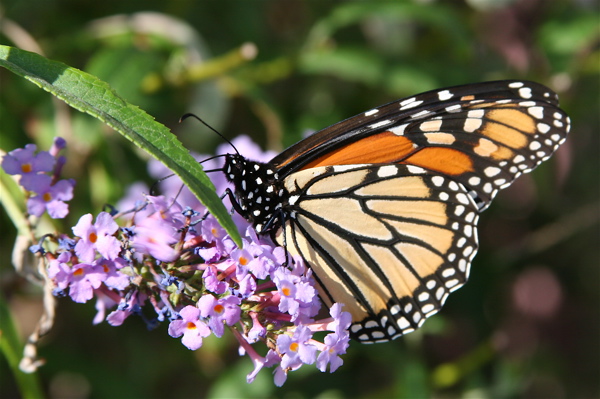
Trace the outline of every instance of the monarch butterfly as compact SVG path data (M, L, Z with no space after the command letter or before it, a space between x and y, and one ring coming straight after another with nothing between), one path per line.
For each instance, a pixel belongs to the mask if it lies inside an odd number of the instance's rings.
M328 306L340 301L353 317L350 336L364 343L384 342L415 330L440 309L450 293L463 285L469 276L470 265L478 247L476 227L479 213L486 209L498 191L510 185L519 175L529 172L549 157L565 140L570 127L570 119L558 106L558 96L543 85L525 81L497 81L451 87L427 92L378 107L330 126L295 144L266 163L253 162L238 154L227 154L223 171L234 187L234 207L263 235L269 234L292 254L302 257L314 273L320 297Z

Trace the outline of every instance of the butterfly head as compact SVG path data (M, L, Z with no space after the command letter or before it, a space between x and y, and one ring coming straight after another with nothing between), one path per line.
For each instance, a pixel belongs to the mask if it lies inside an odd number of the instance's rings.
M252 223L258 233L264 234L278 227L277 221L283 204L284 191L281 183L278 179L278 175L274 167L267 163L252 161L238 154L228 154L225 158L225 162L223 170L228 181L234 185L234 190L238 208L242 216Z

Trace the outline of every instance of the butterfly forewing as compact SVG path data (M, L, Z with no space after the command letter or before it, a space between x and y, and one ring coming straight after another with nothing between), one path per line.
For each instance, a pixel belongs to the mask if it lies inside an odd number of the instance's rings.
M272 163L280 167L282 176L301 169L321 166L362 163L401 163L419 166L438 173L451 176L467 187L482 209L486 208L499 189L506 187L521 174L530 171L549 157L564 142L570 126L569 118L558 107L557 96L546 87L533 82L499 81L460 86L432 91L384 105L329 127L298 143L273 159Z

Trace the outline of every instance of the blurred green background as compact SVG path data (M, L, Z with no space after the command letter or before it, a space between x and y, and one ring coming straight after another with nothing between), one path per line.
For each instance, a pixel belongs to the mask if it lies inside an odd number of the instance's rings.
M122 327L92 326L94 303L80 305L61 298L55 328L42 342L40 353L48 362L38 372L49 398L156 398L171 397L246 398L595 398L600 396L599 149L600 42L598 4L592 0L338 1L110 1L106 2L5 0L1 6L0 43L35 51L91 73L110 83L121 95L167 125L191 151L210 153L222 140L198 123L177 124L182 113L194 112L230 138L246 133L267 149L279 150L299 140L302 135L392 100L444 86L488 80L516 78L534 80L554 88L574 123L570 138L551 160L501 193L480 221L481 250L474 260L470 283L449 297L446 307L420 330L388 344L370 345L353 344L336 374L322 373L310 365L291 373L283 388L274 388L269 368L262 371L251 386L244 377L253 368L248 357L239 357L232 337L209 341L194 353L167 335L166 324L149 333L141 320L130 317ZM69 218L55 223L58 229L67 232L83 213L98 213L105 203L115 203L133 181L154 182L146 173L146 156L97 120L72 110L35 86L5 70L0 70L0 146L5 152L33 141L46 150L56 134L68 139L68 161L64 175L78 180ZM41 311L41 291L16 274L10 260L16 232L4 210L0 210L0 288L18 323L23 339L32 331ZM20 397L5 359L0 357L0 397Z

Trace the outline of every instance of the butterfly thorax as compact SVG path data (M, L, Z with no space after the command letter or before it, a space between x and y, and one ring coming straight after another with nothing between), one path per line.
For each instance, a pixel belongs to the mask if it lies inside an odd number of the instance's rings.
M225 164L223 170L227 179L234 185L234 190L237 203L233 205L242 216L252 223L258 233L264 234L278 227L281 223L278 223L283 205L285 191L282 184L278 179L278 175L274 167L267 163L252 161L237 154L228 154L225 158Z

